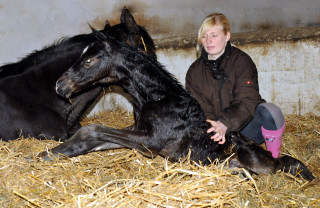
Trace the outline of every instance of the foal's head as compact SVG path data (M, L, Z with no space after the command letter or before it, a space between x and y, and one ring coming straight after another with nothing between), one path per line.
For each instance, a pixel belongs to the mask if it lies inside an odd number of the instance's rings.
M118 41L112 37L106 36L102 32L97 32L97 41L85 48L79 60L62 75L58 80L56 84L56 89L57 93L67 98L68 98L74 93L80 91L85 88L95 84L112 84L116 83L124 77L123 72L118 68L124 67L126 60L126 52L130 52L132 48L128 46L124 43Z

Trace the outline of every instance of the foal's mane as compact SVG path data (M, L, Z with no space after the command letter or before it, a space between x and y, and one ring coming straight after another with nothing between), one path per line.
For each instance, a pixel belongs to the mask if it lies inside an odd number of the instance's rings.
M171 86L173 85L182 87L182 85L173 74L166 69L166 67L155 58L147 54L139 52L137 48L134 48L124 43L120 42L117 41L121 48L124 48L125 56L134 57L134 61L136 61L142 63L140 70L141 70L145 67L149 69L146 70L151 72L147 74L154 74L155 79L156 78L160 78L164 81ZM114 38L110 37L108 38L112 39Z

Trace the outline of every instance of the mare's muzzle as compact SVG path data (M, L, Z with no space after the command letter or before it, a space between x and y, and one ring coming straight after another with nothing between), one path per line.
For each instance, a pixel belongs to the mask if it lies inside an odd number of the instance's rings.
M75 84L73 80L69 79L68 79L61 77L61 78L57 80L56 85L56 92L60 95L66 98L70 98L71 96L75 90Z

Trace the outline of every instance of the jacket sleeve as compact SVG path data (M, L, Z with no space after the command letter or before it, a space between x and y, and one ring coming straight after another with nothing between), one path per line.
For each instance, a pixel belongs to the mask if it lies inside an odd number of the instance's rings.
M259 93L258 78L258 73L255 64L247 54L243 54L237 58L233 64L234 67L233 70L236 70L235 76L235 80L234 89L232 89L232 94L233 98L230 103L229 107L225 108L222 113L222 116L218 119L228 127L228 131L239 131L245 126L253 119L255 111L256 106L262 101Z
M196 78L196 70L194 69L194 65L191 65L186 75L185 82L186 89L196 100L200 105L202 110L203 110L206 117L207 118L212 119L216 119L217 117L214 111L214 109L212 103L207 100L201 91L198 86L199 79Z

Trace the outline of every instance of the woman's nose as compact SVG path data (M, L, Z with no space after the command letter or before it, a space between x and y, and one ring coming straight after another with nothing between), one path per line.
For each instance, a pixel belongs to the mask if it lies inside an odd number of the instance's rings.
M212 42L212 40L210 36L209 36L207 37L206 38L206 42L207 44Z

